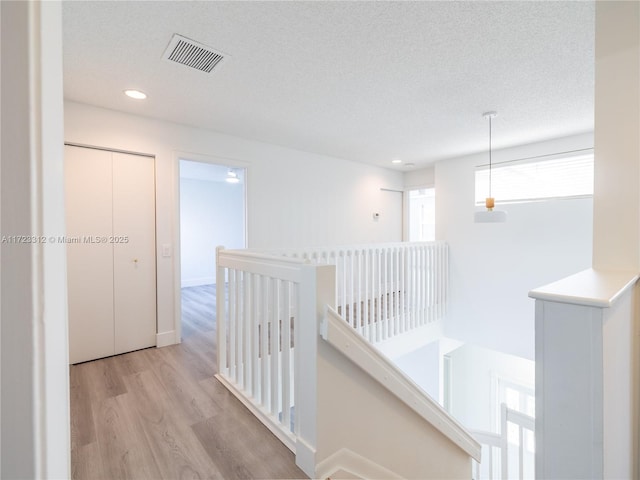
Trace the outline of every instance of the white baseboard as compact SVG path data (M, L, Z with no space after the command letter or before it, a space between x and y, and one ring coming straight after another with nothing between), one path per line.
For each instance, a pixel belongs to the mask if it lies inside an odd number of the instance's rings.
M305 440L297 436L296 440L295 455L296 465L306 474L311 478L315 478L315 473L316 469L315 460L316 452L315 448L305 441Z
M333 478L337 472L339 478L341 473L347 473L349 478L358 478L372 480L382 480L401 479L401 476L361 455L346 448L342 448L328 457L317 465L316 473L316 478L321 479Z
M205 277L186 279L181 279L181 288L198 286L215 284L216 280L214 276L210 277Z
M178 338L177 340L175 330L165 332L157 333L156 338L157 346L158 348L174 344L180 343Z

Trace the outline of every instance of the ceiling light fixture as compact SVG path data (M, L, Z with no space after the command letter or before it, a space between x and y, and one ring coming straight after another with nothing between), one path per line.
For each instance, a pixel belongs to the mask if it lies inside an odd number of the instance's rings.
M475 212L474 218L476 223L500 223L506 221L506 211L494 210L495 204L495 200L492 196L491 188L492 162L492 119L497 116L497 112L491 111L483 114L483 117L489 120L489 197L486 198L485 202L486 210Z
M147 98L147 96L144 92L137 90L131 89L127 89L129 90L124 90L124 94L131 98L138 100L142 100Z
M402 160L398 159L393 159L391 162L391 163L396 164L401 164L402 162Z
M230 169L227 174L225 181L229 183L234 184L239 183L240 180L236 172Z

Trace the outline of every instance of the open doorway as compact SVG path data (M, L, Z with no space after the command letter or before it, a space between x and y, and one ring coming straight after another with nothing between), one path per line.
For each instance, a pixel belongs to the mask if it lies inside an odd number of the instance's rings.
M408 211L408 240L412 242L435 241L435 188L431 187L420 188L412 189L406 192L406 204Z
M202 333L214 328L212 316L215 312L216 256L216 246L223 246L229 249L246 248L246 208L245 169L230 165L214 164L180 158L179 162L180 182L180 276L182 315L181 335L182 341L194 334Z

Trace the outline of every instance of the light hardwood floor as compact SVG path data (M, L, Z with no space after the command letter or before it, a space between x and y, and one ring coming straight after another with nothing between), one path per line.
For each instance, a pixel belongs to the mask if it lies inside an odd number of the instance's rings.
M72 478L79 479L292 479L308 478L296 465L293 454L214 378L216 371L215 322L215 290L213 286L183 288L183 343L158 349L153 348L76 365L70 367Z

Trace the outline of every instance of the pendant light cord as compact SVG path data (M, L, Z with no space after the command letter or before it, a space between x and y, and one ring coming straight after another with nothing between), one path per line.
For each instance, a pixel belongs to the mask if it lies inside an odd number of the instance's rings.
M491 199L492 195L492 152L491 148L492 144L492 118L493 117L489 116L489 196Z

